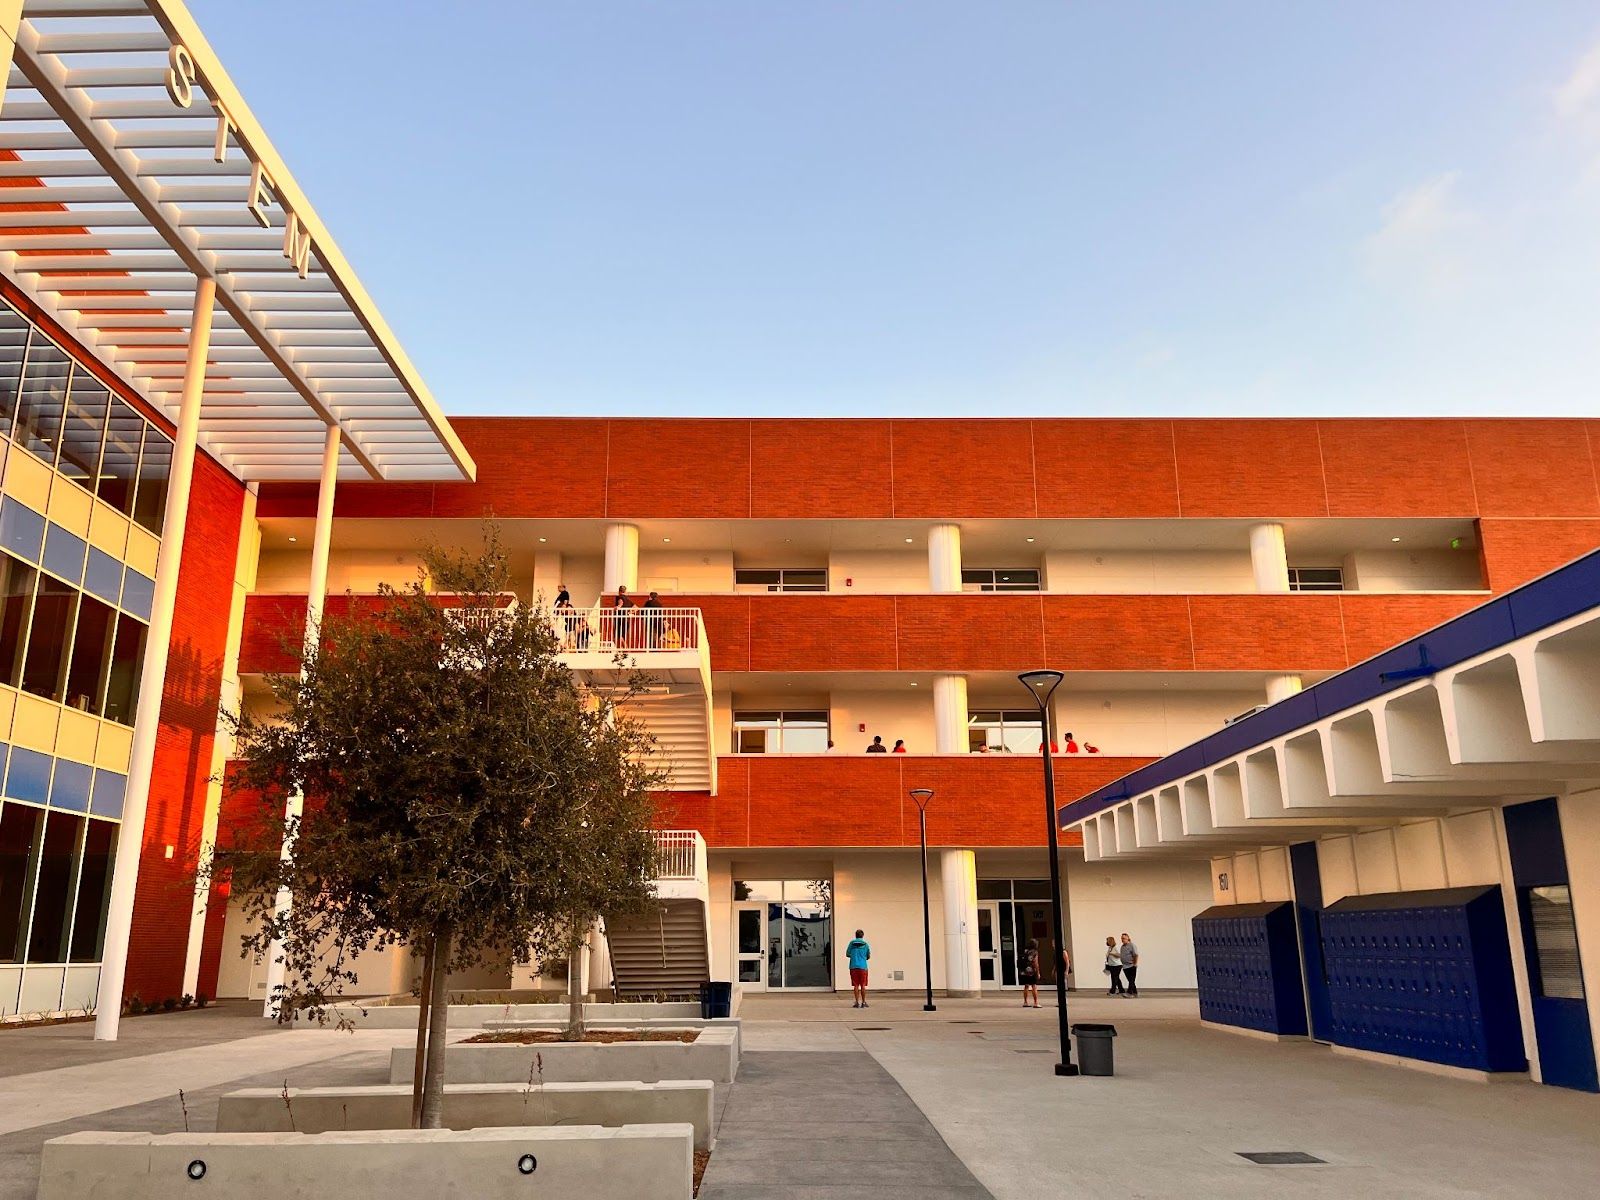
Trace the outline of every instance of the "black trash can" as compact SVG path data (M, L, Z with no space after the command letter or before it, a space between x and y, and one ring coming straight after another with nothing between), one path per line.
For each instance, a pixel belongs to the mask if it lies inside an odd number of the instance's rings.
M1071 1032L1076 1040L1078 1063L1081 1073L1090 1076L1114 1076L1113 1061L1113 1040L1117 1034L1114 1024L1078 1023L1071 1026Z
M703 1019L726 1018L731 1017L731 1004L732 986L731 982L713 982L702 983L700 992L701 1014Z

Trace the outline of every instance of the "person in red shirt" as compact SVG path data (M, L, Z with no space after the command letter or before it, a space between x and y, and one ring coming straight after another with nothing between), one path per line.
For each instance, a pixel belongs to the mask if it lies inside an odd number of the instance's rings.
M903 754L907 752L904 743L902 739L897 739L891 752L894 753Z

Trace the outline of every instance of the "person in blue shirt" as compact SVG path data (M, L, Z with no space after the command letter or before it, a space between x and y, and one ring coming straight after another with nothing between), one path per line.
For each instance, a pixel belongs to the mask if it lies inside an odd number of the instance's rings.
M854 999L853 1008L865 1009L868 1005L866 997L869 977L868 964L871 954L870 945L864 938L864 931L857 928L853 939L847 944L846 951Z

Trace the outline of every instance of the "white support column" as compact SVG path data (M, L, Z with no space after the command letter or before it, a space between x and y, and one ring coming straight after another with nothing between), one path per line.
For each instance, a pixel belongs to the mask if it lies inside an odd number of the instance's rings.
M1289 589L1288 571L1283 526L1276 523L1261 523L1251 527L1250 534L1251 561L1256 588L1259 593L1287 593Z
M547 608L554 605L563 580L563 555L558 551L549 550L546 546L540 546L535 551L533 573L533 594L530 602L541 603Z
M936 742L936 752L942 754L966 753L968 749L968 699L967 680L963 674L941 674L934 677L933 690Z
M608 525L605 532L603 581L602 588L605 593L615 593L619 587L626 587L630 593L637 591L639 530L635 525L619 523Z
M587 991L596 992L609 987L612 981L608 946L602 920L597 919L591 927L588 942L588 970Z
M975 855L972 850L941 850L940 860L945 938L945 979L947 995L955 998L979 996L982 989L979 973Z
M962 589L961 575L962 565L961 542L961 527L955 524L940 524L929 527L928 547L930 590L935 593L959 593Z
M162 702L192 482L216 287L211 277L197 277L181 401L164 508L162 536L130 756L128 777L110 892L105 939L97 997L95 1040L117 1040L139 867Z
M1275 704L1303 690L1303 680L1299 674L1281 674L1268 677L1266 685L1267 704Z
M339 426L329 425L326 431L308 585L307 608L303 639L303 651L314 654L320 640L320 627L325 601L341 437ZM276 993L285 980L282 942L275 939L269 949L266 965L266 992L263 1015L270 1018L277 1016ZM303 796L296 790L286 801L286 819L293 824L303 812ZM275 899L275 911L279 918L288 914L292 899L288 889L280 889ZM286 861L292 854L292 840L286 836L280 853Z

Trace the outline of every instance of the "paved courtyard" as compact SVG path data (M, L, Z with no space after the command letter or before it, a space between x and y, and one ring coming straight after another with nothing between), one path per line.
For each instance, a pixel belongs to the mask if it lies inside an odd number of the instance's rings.
M1600 1098L1521 1082L1473 1083L1347 1058L1308 1044L1274 1044L1201 1028L1190 996L1151 994L1134 1001L1074 996L1074 1020L1112 1020L1119 1028L1115 1079L1055 1078L1053 1010L1025 1011L1013 998L939 1002L938 1013L923 1014L920 997L878 998L867 1011L852 1010L847 998L821 995L751 997L744 1006L746 1063L732 1088L720 1089L718 1142L702 1193L706 1200L856 1200L1088 1197L1509 1197L1588 1194L1600 1172ZM0 1200L32 1200L42 1142L75 1129L210 1129L220 1094L238 1087L378 1082L391 1046L408 1042L410 1031L277 1030L262 1024L249 1005L223 1005L213 1011L130 1020L123 1042L97 1047L86 1024L0 1032ZM1326 1161L1321 1165L1257 1166L1238 1156L1242 1152L1301 1151Z

